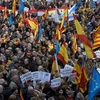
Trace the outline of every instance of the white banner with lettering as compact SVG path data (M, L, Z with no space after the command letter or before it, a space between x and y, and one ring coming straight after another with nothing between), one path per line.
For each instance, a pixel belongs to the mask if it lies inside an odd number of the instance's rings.
M98 51L95 51L95 53L98 59L99 57L100 59L100 50L96 50Z
M61 78L60 77L58 78L52 79L51 82L51 88L55 88L60 86L61 84Z

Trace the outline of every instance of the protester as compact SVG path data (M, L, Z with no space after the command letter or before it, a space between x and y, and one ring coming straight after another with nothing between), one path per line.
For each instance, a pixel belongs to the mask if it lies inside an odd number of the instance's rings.
M100 2L95 2L95 7L92 8L88 5L90 5L91 1L83 0L78 0L24 0L1 0L0 3L0 100L87 100L88 96L88 84L92 74L92 68L95 66L100 74L100 58L94 58L92 59L87 57L87 54L85 50L84 43L83 43L77 39L76 38L77 45L77 49L75 53L74 54L73 49L74 33L77 33L76 30L73 20L68 22L68 27L66 31L62 32L61 38L59 41L59 46L62 46L64 42L65 43L67 52L68 52L68 61L65 65L59 58L57 58L58 68L59 69L54 71L52 67L54 60L54 56L57 51L56 50L56 43L57 38L55 38L56 36L57 27L60 26L62 17L58 15L53 15L52 9L58 8L58 10L60 9L65 9L67 6L69 10L70 9L75 5L73 4L78 4L78 8L75 12L75 15L82 26L89 41L93 44L94 40L95 32L97 28L100 24ZM83 94L82 92L75 82L75 74L74 77L68 76L61 77L60 73L60 69L66 69L70 67L72 72L74 73L76 64L77 64L81 65L83 72L85 68L86 69L86 73L88 78L86 86L87 88L85 92ZM13 6L13 1L16 1L16 10L19 11L20 7L20 2L23 1L25 6L30 12L23 14L24 18L22 20L20 12L15 16L11 10ZM38 36L35 36L36 28L35 30L30 28L24 19L29 19L27 18L34 19L36 24L37 22L38 24L38 32L40 27L42 29L40 33L39 39L38 41ZM52 11L52 12L44 21L43 19L43 15L39 16L40 12L45 10L49 11L48 10ZM52 80L58 78L60 78L60 82L58 87L51 87ZM33 72L38 72L38 71L41 72L40 77L41 80L35 80L36 75L39 76ZM10 12L12 12L14 21L12 25L10 21L9 22ZM29 77L25 74L32 72L33 76L33 79ZM7 18L5 18L5 7L7 7ZM57 14L59 14L63 16L63 10L62 11ZM22 75L26 75L28 78L24 79ZM100 46L99 47L95 49L100 50ZM32 28L36 27L34 24ZM55 22L58 20L59 18L59 22ZM64 55L66 55L65 53L64 51ZM49 76L49 80L48 82L48 78ZM99 95L98 93L98 97L99 99ZM4 7L3 9L1 8ZM85 83L84 81L83 84Z

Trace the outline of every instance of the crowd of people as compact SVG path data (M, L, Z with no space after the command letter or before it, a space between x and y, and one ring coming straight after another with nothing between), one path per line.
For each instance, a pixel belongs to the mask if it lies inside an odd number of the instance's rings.
M52 67L53 59L55 52L55 44L56 38L55 40L57 22L56 24L53 19L50 19L42 20L41 16L37 16L37 13L28 14L24 17L31 17L35 19L40 23L41 21L42 27L42 33L40 39L40 43L37 43L35 38L34 37L34 30L31 30L26 24L22 24L21 28L19 25L20 21L20 19L18 16L14 18L14 24L12 25L8 25L8 19L4 19L4 11L0 11L0 100L84 100L88 100L88 82L87 85L87 90L84 94L78 89L76 84L72 81L68 81L68 77L61 78L61 86L60 86L56 88L51 88L50 86L50 82L40 83L36 82L36 86L34 89L33 82L30 80L23 84L21 83L19 78L20 76L21 75L30 71L32 72L37 71L42 71L51 73L51 79L56 78L60 76L59 73L53 72L52 71ZM76 31L73 20L72 22L70 20L68 28L62 35L61 39L58 43L66 42L67 46L66 48L68 51L68 56L69 60L67 64L73 66L73 68L77 61L81 58L83 60L84 60L87 73L89 79L91 76L92 69L94 66L99 67L100 67L100 59L88 59L85 52L84 45L78 40L77 39L78 51L74 54L73 55L72 43L73 35ZM78 19L84 29L85 32L90 42L93 44L93 38L92 36L98 26L99 26L100 22L100 5L96 2L96 7L91 9L89 7L89 2L85 2L85 0L83 0L82 4L81 4L76 12L77 19ZM37 10L42 10L50 8L55 8L55 4L58 8L65 6L65 0L60 0L49 3L48 3L44 0L29 0L27 4L27 2L25 2L26 7L29 7L30 10L32 5ZM14 0L0 0L0 6L7 6L8 9L12 9L12 1ZM64 66L60 60L58 62L59 69L64 68ZM75 3L78 1L74 0L72 4L67 3L67 6L71 7ZM18 9L20 0L17 0L17 3L16 8ZM20 89L22 89L22 95L20 93ZM20 97L23 96L23 99ZM99 95L98 93L98 97L99 99ZM98 50L100 49L99 47Z

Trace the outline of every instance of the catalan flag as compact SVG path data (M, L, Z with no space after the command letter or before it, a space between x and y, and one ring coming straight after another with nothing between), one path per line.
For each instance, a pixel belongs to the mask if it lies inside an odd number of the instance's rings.
M20 87L20 100L24 100L24 99L22 91L22 87Z
M57 72L55 73L59 72L57 59L57 56L56 53L53 59L52 68L52 72Z
M4 19L7 19L8 17L7 11L7 7L5 5L4 10Z
M74 54L77 52L78 48L76 38L76 33L74 33L73 37L74 35L72 47L73 53Z
M98 49L100 46L100 25L99 25L94 34L94 39L93 50Z
M48 8L42 16L42 20L46 20L48 17L49 13L48 12Z
M61 38L62 33L61 29L57 26L56 31L56 39L59 41Z
M87 87L86 87L88 80L86 73L86 69L85 69L84 65L82 66L79 61L78 61L74 67L72 73L76 73L75 82L77 85L77 86L81 91L83 94L87 89Z
M96 56L92 49L92 46L87 37L86 34L85 34L83 29L82 28L82 27L77 19L75 15L74 16L74 21L76 28L78 36L79 41L81 41L84 45L87 57L90 58L95 58Z
M38 23L35 19L29 18L25 18L23 21L23 23L27 24L27 26L31 29L35 31L34 34L35 38L37 36L38 32Z
M65 42L61 44L63 45L60 46L60 50L58 54L58 58L61 60L64 65L68 62L68 54Z
M16 16L16 0L13 0L12 11L13 15Z

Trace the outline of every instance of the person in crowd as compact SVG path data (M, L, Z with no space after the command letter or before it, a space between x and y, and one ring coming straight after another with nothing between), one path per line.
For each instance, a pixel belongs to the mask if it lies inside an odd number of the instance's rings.
M67 68L57 57L58 66L58 70L54 72L52 69L53 59L54 61L54 56L56 52L56 45L55 43L57 39L55 38L56 36L57 27L61 24L54 21L55 17L51 12L45 20L36 12L47 10L51 11L52 9L54 10L56 6L61 9L65 9L67 7L69 10L74 4L79 3L79 0L0 0L0 100L87 100L88 96L88 93L82 93L77 87L74 81L74 79L69 79L69 77L61 77L60 76L59 70L63 68ZM73 52L73 34L77 32L76 31L73 21L69 21L68 25L68 29L66 31L62 32L61 38L59 41L59 46L61 46L63 42L66 44L66 49L68 52L68 56L69 60L66 64L70 65L73 69L77 61L83 66L83 64L86 69L86 73L88 77L88 79L90 79L92 72L92 67L96 67L98 72L100 73L100 57L99 59L95 58L91 59L87 58L84 46L83 42L82 44L78 39L76 39L77 45L77 50L75 54ZM90 5L90 1L88 0L81 0L82 2L77 6L80 7L76 10L75 15L76 15L78 20L81 24L91 44L93 44L93 41L97 27L100 25L100 4L99 0L95 3L95 7L91 8ZM27 19L28 18L36 20L39 25L38 29L41 24L42 29L42 33L40 35L40 41L37 41L37 37L35 37L35 30L32 30L27 24L23 23L20 13L15 16L12 12L13 16L14 22L11 26L8 23L10 12L11 8L12 10L13 1L16 1L16 10L19 11L19 6L21 1L24 2L25 10L29 9L30 13L24 13L22 16ZM21 77L27 73L32 72L37 72L37 71L41 72L50 73L51 75L50 80L57 78L61 78L61 85L57 87L53 88L51 87L50 82L38 81L39 80L31 81L33 80L28 77L28 81L27 82L24 78L23 81L25 82L22 82ZM61 14L63 17L63 11L59 12L60 16ZM5 12L7 13L7 18L5 18ZM100 46L96 49L100 51ZM5 9L6 6L7 8L7 12L3 9ZM100 94L98 94L98 99ZM60 17L60 22L61 20L61 16ZM42 78L43 74L41 74ZM35 27L34 24L33 27ZM34 80L34 75L33 78Z

